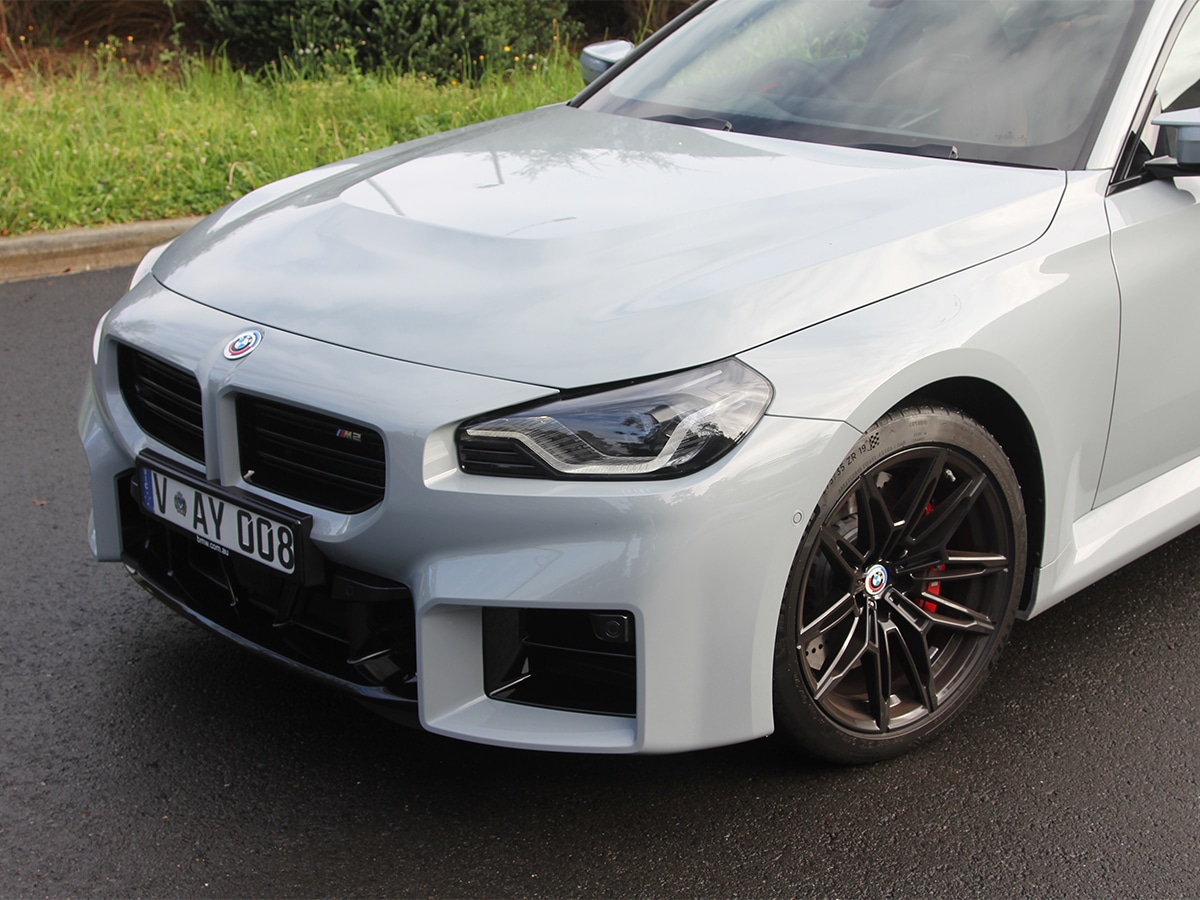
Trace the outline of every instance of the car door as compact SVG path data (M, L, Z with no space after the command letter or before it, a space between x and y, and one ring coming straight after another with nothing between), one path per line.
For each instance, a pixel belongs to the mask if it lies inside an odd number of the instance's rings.
M1200 452L1200 310L1196 287L1200 269L1200 175L1181 175L1171 179L1152 178L1141 168L1148 157L1172 152L1174 136L1171 129L1159 129L1150 122L1157 112L1200 107L1200 7L1193 7L1174 39L1155 86L1156 91L1137 142L1133 142L1106 201L1111 230L1111 251L1121 291L1121 332L1116 388L1108 444L1096 501L1098 506L1197 456Z

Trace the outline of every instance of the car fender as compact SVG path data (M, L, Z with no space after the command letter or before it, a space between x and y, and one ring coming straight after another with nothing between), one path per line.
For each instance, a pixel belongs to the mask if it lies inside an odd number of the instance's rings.
M1109 424L1119 339L1119 292L1108 249L1108 227L1103 208L1104 173L1077 173L1070 176L1061 207L1046 234L1028 247L824 322L739 355L772 381L777 393L768 414L845 421L861 432L892 408L945 380L968 378L990 383L1013 399L1031 426L1044 472L1046 513L1042 562L1054 560L1070 538L1072 523L1093 507Z

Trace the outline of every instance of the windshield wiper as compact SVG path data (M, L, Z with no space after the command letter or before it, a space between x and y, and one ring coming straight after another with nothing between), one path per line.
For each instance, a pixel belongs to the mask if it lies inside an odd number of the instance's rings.
M952 144L930 143L918 145L908 145L881 143L864 143L852 145L854 148L900 153L932 158L949 159L953 160L959 158L958 148Z
M663 114L645 117L647 120L663 122L673 124L679 124L728 132L733 130L733 126L730 121L714 116L693 117L674 114Z

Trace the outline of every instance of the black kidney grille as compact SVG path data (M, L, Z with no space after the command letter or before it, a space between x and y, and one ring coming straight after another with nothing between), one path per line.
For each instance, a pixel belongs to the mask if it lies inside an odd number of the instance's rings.
M378 432L349 421L264 399L242 395L236 400L241 469L247 482L290 498L335 511L347 513L361 512L380 502L384 495L386 465L383 439Z
M118 346L118 379L122 396L135 421L147 434L184 455L199 462L204 462L204 449L200 386L193 374L122 344Z

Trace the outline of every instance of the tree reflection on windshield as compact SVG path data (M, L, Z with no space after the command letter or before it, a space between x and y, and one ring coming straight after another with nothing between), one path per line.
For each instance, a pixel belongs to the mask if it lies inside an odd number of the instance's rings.
M727 123L732 130L827 143L895 149L945 146L955 152L938 155L1061 168L1076 166L1093 136L1145 12L1146 3L1114 0L725 0L691 19L646 56L581 103L585 108L642 118Z

